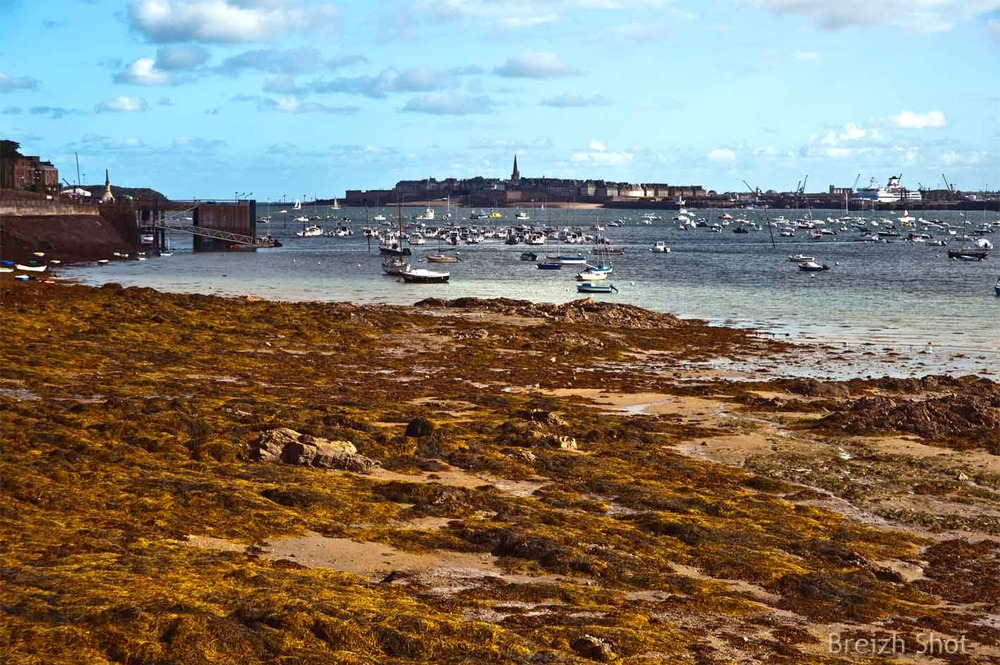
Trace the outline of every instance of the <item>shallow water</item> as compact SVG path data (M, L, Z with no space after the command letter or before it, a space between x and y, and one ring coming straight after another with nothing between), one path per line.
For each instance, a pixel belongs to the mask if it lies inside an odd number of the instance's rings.
M1000 300L992 291L999 271L996 255L981 263L949 260L945 248L905 242L902 238L886 243L857 242L862 233L852 229L814 241L804 229L791 238L772 236L766 229L735 235L731 225L718 234L703 228L680 230L672 211L659 211L664 220L640 224L641 211L575 210L535 210L528 224L558 227L577 226L592 234L591 225L623 218L625 225L604 230L613 245L627 249L625 255L613 257L616 294L591 296L722 324L760 328L776 336L847 351L843 356L818 352L814 373L892 374L973 373L994 377L1000 367ZM381 273L377 244L363 237L364 210L344 209L331 214L351 216L355 235L348 238L295 238L299 225L279 219L258 228L282 240L284 247L237 253L191 253L191 237L170 235L174 256L96 266L65 267L60 274L92 285L115 282L128 286L149 286L163 291L250 295L276 300L411 304L425 297L502 297L559 303L584 296L576 292L573 266L546 272L519 258L524 250L544 254L591 252L593 245L567 245L550 240L545 246L505 245L499 240L457 247L462 263L430 267L451 272L451 282L443 285L407 285ZM819 273L800 272L787 256L800 253L814 256L832 269ZM961 231L961 218L957 212L928 211L924 216L946 222ZM431 239L427 245L413 248L414 260L442 248ZM486 226L485 220L468 221L468 210L455 210L456 224ZM970 227L996 219L996 213L971 213ZM662 254L649 251L654 241L664 240L672 251ZM719 211L693 210L714 224ZM814 217L839 216L839 211L814 211ZM760 221L761 211L745 211L748 219ZM792 221L799 211L778 211ZM317 222L331 229L337 222Z

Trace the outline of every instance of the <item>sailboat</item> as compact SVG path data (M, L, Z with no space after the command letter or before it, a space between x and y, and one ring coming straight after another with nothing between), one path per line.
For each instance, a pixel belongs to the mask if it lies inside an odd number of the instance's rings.
M982 261L988 257L990 247L992 247L988 240L981 239L976 246L971 246L967 244L958 249L948 250L948 257L953 259ZM966 213L963 210L963 238L968 238L968 225Z
M394 232L385 233L380 236L380 241L379 250L380 254L388 256L409 256L411 253L410 247L402 247L403 226L400 206L397 202L397 230Z

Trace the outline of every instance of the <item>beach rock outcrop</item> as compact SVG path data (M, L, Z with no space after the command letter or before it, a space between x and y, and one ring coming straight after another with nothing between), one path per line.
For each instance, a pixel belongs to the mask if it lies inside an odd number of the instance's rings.
M867 435L891 432L899 432L915 434L929 440L960 440L963 448L984 446L995 454L1000 454L1000 395L987 393L980 395L949 395L922 400L901 399L878 395L859 398L840 411L818 421L819 428L837 429L853 435Z
M574 641L571 646L574 651L582 657L599 662L611 662L619 658L608 641L602 638L589 635L583 635Z
M366 472L378 463L360 454L354 444L348 441L335 441L300 433L287 427L262 432L258 440L250 445L250 456L252 460L294 465L362 472Z
M436 429L433 423L427 419L419 416L413 419L409 422L405 431L405 436L411 438L419 438L432 435Z

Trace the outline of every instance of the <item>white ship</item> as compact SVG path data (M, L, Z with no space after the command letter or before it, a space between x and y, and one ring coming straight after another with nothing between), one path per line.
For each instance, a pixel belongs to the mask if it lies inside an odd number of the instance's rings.
M858 188L851 199L856 202L890 204L901 203L919 203L923 199L920 190L912 191L900 186L899 183L901 176L891 176L885 188L876 186L874 178L872 178L869 187Z

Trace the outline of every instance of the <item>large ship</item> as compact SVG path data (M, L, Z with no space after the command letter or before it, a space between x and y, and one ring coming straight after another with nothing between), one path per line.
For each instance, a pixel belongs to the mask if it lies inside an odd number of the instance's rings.
M862 203L893 205L897 203L913 204L922 202L922 196L919 190L909 190L899 185L901 176L890 176L886 187L876 187L874 178L872 178L869 187L858 188L852 197L852 201Z

